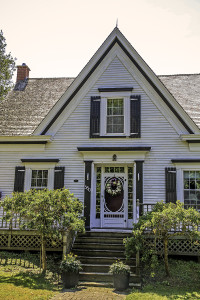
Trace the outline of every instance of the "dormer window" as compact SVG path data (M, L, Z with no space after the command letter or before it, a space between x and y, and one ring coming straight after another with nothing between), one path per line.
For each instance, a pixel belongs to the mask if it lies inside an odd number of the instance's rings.
M102 91L104 89L101 89L101 96L97 96L91 97L91 107L90 130L90 138L109 137L123 137L140 138L140 95L131 95L130 91L115 91L107 89L106 92Z

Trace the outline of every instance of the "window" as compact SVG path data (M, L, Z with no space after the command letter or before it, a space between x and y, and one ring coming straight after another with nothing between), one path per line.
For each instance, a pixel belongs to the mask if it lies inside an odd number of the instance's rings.
M48 187L48 170L32 170L31 187L33 189L44 189Z
M129 92L125 91L112 91L102 92L106 89L98 89L101 90L100 96L92 96L91 99L90 122L90 138L111 137L122 137L141 138L141 99L140 95L133 95Z
M116 136L130 136L130 95L131 94L127 95L123 92L119 93L120 92L116 93L112 93L111 95L107 93L106 92L106 96L103 92L102 95L100 107L100 136L105 136L109 137Z
M200 210L200 171L184 171L184 203L186 207L192 207L196 209Z
M106 133L124 133L124 99L122 98L115 98L113 99L107 99L107 128Z
M105 173L124 173L125 172L124 167L105 167Z

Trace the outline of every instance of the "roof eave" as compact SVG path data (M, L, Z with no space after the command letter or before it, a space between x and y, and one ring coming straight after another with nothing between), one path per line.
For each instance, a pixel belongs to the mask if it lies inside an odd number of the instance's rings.
M156 75L141 57L128 41L119 30L118 28L115 28L86 65L68 89L63 96L52 109L44 120L39 125L34 132L34 134L38 134L45 135L49 130L65 108L68 104L75 96L87 81L90 77L94 70L98 67L100 63L109 52L116 43L123 49L126 54L132 61L138 69L148 82L167 105L169 108L179 120L185 128L190 134L196 133L200 133L200 129L198 127L189 116L172 95Z
M42 143L40 142L46 143L50 142L52 140L52 136L50 135L38 135L36 136L32 135L30 136L0 136L0 143L33 143Z

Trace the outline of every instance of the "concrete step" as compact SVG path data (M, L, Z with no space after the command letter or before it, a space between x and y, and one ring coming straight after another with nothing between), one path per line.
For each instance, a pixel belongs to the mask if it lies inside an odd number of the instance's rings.
M92 243L94 242L87 243L83 243L75 242L74 244L74 248L83 249L91 249L95 250L93 249L99 250L103 249L104 250L111 250L109 251L116 250L125 251L125 248L123 244L118 244L120 243L116 244L104 243Z

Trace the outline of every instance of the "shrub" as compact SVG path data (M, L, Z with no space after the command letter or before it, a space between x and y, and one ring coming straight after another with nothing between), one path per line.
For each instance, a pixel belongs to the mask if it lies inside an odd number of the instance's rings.
M80 261L75 258L78 256L76 256L71 253L69 254L65 257L64 258L61 262L60 266L60 270L61 272L65 271L66 272L70 272L77 273L82 269Z
M122 261L119 260L117 261L110 266L110 268L109 273L114 274L130 274L130 266L127 265L122 262Z

